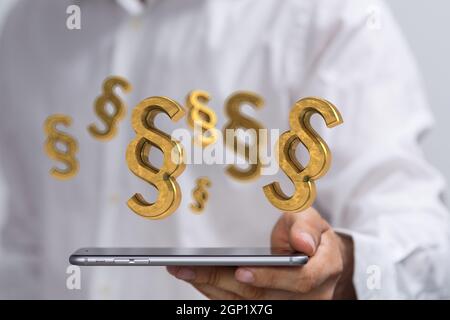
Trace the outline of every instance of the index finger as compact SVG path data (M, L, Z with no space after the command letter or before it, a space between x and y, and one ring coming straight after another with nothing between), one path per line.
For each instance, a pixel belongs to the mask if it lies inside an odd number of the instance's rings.
M302 212L294 213L285 213L282 221L284 221L285 225L284 229L287 233L290 248L294 251L305 253L309 256L313 255L320 244L321 235L330 228L328 224L313 207ZM283 237L272 237L272 248L283 247L286 243L278 243L277 239L283 239Z

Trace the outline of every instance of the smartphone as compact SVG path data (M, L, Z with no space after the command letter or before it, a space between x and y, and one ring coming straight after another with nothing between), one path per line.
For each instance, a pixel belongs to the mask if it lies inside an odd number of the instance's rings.
M71 255L69 259L71 264L83 266L167 266L172 265L183 266L297 266L306 264L309 257L301 253L294 253L279 249L267 248L171 248L154 247L156 248L83 248L78 250Z

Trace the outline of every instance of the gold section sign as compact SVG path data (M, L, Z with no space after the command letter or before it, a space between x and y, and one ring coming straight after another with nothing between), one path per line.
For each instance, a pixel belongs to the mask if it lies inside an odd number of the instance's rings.
M328 101L317 98L305 98L296 102L291 111L289 117L289 121L291 130L284 132L280 137L278 143L278 159L280 167L293 183L295 187L295 193L291 196L286 195L277 181L263 187L263 190L266 197L275 207L285 212L297 212L302 211L311 206L316 197L316 190L314 181L325 175L331 164L331 153L327 145L321 137L315 132L310 123L311 116L316 113L320 114L329 128L333 127L343 123L342 117L336 107ZM307 149L310 155L310 160L308 165L304 168L295 157L296 146L301 142Z

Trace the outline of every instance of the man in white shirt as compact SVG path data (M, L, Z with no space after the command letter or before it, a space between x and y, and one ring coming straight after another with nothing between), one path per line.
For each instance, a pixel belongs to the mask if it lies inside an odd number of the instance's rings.
M21 1L9 15L0 38L0 178L6 190L0 209L0 296L4 298L186 298L203 297L189 283L209 298L433 298L448 297L449 243L449 214L440 199L444 186L443 178L425 160L418 143L420 137L433 123L412 56L386 6L380 1L340 0L272 0L112 1L41 1ZM250 114L269 129L287 130L289 109L297 99L308 96L321 96L337 105L344 119L344 125L331 129L326 128L320 118L313 125L333 152L333 164L328 174L317 182L317 199L313 208L302 213L282 215L265 199L261 186L279 180L287 191L290 185L284 174L263 175L253 182L241 183L224 174L225 165L190 164L178 179L183 195L179 209L167 219L147 221L129 210L125 203L135 192L150 193L152 188L128 171L124 156L127 145L136 136L129 122L132 107L147 96L167 96L183 104L187 92L202 88L212 95L209 105L218 115L218 129L228 121L223 111L223 102L236 90L249 90L264 96L264 106ZM170 268L169 272L186 282L171 277L164 268L82 268L81 290L67 290L66 284L68 257L75 249L85 246L173 246L177 247L214 246L267 246L274 225L272 242L308 253L312 257L305 268L245 268L236 270L227 268ZM42 127L45 118L56 113L71 115L74 123L65 130L78 139L80 171L72 180L56 181L47 172L53 164L42 151L45 138ZM129 107L126 120L120 122L117 136L107 143L92 139L85 127L98 121L91 105L100 92L102 80L111 75L123 75L133 86L133 92L120 95ZM198 176L207 176L212 182L209 201L203 215L194 215L189 211L190 195ZM73 3L81 7L81 30L68 30L66 8ZM164 115L159 126L166 132L188 125L184 120L172 124ZM367 13L370 6L377 6L381 19L374 28Z

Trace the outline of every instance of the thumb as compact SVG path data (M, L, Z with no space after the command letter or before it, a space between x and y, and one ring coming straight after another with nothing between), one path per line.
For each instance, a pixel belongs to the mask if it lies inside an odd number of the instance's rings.
M322 234L330 228L328 224L313 207L304 211L296 213L285 213L286 224L287 224L289 231L288 236L289 240L289 244L293 251L301 252L309 256L313 256L320 244Z

